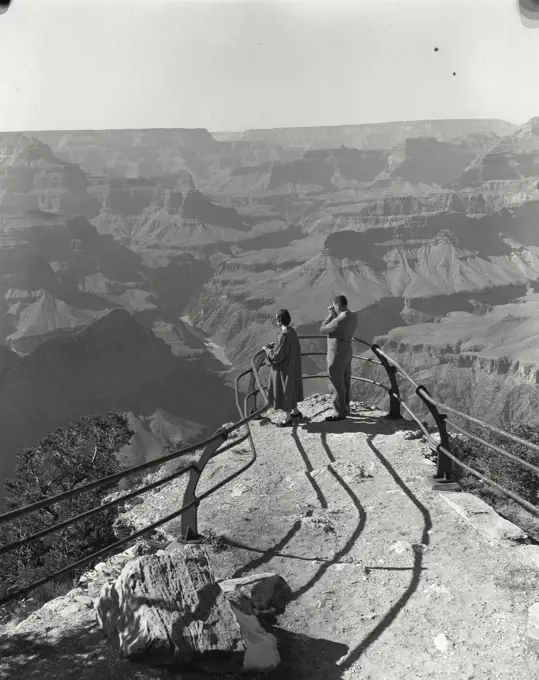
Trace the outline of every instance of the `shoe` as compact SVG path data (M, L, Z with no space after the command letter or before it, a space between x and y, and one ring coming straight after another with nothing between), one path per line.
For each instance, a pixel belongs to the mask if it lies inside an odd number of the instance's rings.
M276 426L281 428L285 427L289 427L293 426L294 422L293 420L288 420L277 424Z
M298 413L290 415L293 420L300 420L304 418L304 417L302 413L298 411Z
M325 418L325 421L334 422L344 420L346 419L346 416L332 415Z

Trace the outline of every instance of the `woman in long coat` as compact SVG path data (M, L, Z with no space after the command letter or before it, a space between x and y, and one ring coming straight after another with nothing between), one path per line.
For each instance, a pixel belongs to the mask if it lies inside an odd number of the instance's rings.
M300 341L295 330L290 326L291 316L287 310L281 308L276 315L276 321L281 329L276 342L263 347L272 369L268 389L268 396L270 404L277 410L284 410L287 416L286 420L277 426L282 427L290 426L303 417L297 408L297 403L304 400Z

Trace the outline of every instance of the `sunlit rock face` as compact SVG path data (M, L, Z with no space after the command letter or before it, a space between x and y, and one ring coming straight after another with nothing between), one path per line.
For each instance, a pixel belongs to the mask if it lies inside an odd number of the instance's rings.
M475 160L470 166L454 183L455 188L462 189L481 186L487 182L512 181L539 176L539 116L532 119L511 134L498 141L492 148L488 149Z
M47 145L36 139L17 133L0 133L0 212L5 213L23 213L30 210L40 210L50 212L59 212L68 216L82 215L91 218L99 212L99 203L88 191L89 182L86 173L77 165L60 160Z

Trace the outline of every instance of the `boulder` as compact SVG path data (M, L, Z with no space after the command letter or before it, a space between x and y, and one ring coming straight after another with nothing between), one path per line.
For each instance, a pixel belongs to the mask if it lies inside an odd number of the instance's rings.
M128 562L114 583L105 585L95 605L99 624L122 657L168 664L180 665L205 658L232 658L245 651L246 646L231 605L214 579L206 551L199 545L185 545L180 549L153 555L145 555Z
M255 574L239 578L222 580L219 584L224 593L238 592L247 597L255 612L265 612L269 611L280 613L284 611L287 603L291 600L292 592L285 580L279 575L272 573L263 573L261 574Z

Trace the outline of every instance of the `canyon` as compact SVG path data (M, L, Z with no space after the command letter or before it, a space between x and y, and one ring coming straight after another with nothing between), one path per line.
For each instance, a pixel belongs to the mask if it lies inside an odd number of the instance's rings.
M368 342L378 339L396 357L453 401L466 396L471 410L485 410L472 388L474 381L499 390L483 416L496 420L535 418L537 359L533 346L539 275L539 118L520 126L493 120L427 121L211 134L203 129L0 132L0 393L4 447L0 464L0 480L13 472L16 451L79 416L110 409L128 412L135 436L124 461L138 461L160 454L167 445L185 443L234 418L232 380L262 344L275 338L274 310L285 306L301 334L315 334L334 294L343 292L358 315L357 334ZM309 360L305 367L314 371L318 362Z

